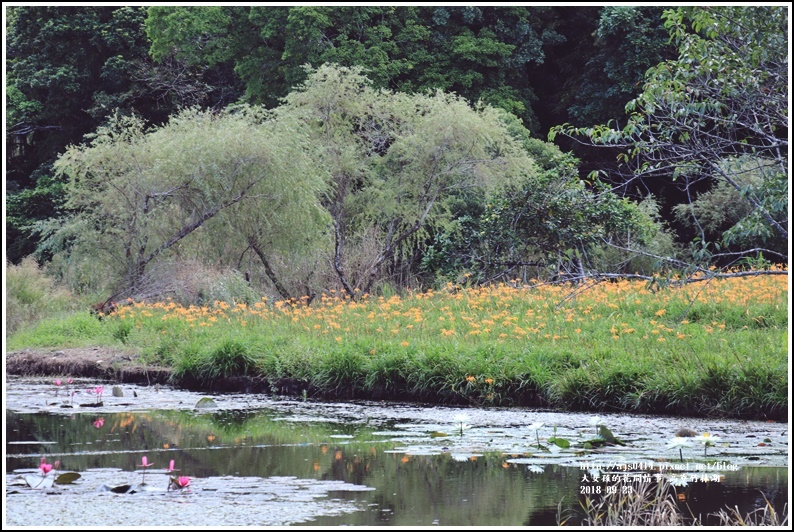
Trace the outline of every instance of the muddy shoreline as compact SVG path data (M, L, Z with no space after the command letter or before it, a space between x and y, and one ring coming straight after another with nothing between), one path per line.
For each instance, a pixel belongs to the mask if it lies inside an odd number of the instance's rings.
M190 379L181 379L175 383L172 377L173 373L172 368L147 364L137 355L101 347L69 348L55 350L29 349L5 353L5 374L25 377L88 378L121 384L156 385L170 385L187 390L223 393L268 393L284 395L301 396L305 389L309 395L316 395L316 391L306 384L291 379L269 380L260 376L242 376L218 378L209 383Z
M89 348L51 350L31 349L6 353L5 358L6 375L31 376L79 377L99 379L132 384L166 384L169 380L172 372L169 368L147 365L137 356L104 348L95 347Z

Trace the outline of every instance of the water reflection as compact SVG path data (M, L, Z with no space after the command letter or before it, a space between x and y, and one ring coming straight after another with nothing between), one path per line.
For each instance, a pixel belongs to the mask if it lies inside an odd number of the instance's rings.
M419 432L400 419L376 424L306 420L274 409L202 412L164 410L140 412L62 415L6 412L6 471L37 467L41 455L60 461L64 470L82 472L85 485L92 483L92 470L116 469L125 482L133 482L140 474L139 464L143 455L163 469L173 458L182 474L193 478L192 488L197 495L221 477L272 479L284 477L342 482L372 488L365 491L341 491L328 494L341 501L355 501L357 510L314 518L314 525L475 526L556 525L558 502L572 524L577 522L585 470L556 464L526 463L526 442L514 453L465 448L465 437L435 430L428 437L433 443L406 447L406 442ZM720 471L720 482L694 482L681 489L692 512L704 515L735 504L743 514L764 504L762 491L777 509L784 508L789 480L785 468L743 467L738 471Z

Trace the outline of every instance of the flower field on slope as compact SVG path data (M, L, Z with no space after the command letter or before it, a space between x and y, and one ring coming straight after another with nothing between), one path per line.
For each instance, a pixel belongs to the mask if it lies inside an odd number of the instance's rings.
M448 285L446 289L388 297L366 297L354 302L335 293L325 294L308 306L301 301L260 301L252 304L216 302L204 307L183 307L169 301L153 303L128 302L101 322L85 314L66 321L42 323L36 330L13 339L23 345L85 343L124 344L143 354L149 362L173 367L175 378L210 385L215 378L254 374L272 381L291 379L316 396L403 399L500 405L542 405L573 409L730 416L779 419L787 414L788 275L709 280L651 291L645 282L604 282L583 290L561 285L466 287Z

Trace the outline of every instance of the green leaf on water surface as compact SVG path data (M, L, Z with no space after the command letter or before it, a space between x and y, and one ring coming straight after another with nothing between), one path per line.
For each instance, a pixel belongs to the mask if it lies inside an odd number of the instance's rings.
M596 449L608 445L608 442L604 439L600 437L585 441L582 446L587 449Z
M561 448L566 449L570 447L570 442L567 440L562 438L556 437L551 437L553 438L549 438L549 442L552 444L556 445Z
M607 444L614 445L618 445L625 446L625 443L620 440L614 436L612 432L604 425L599 425L599 435Z
M82 477L80 474L73 472L65 472L60 475L56 478L54 482L61 485L66 484L70 484Z

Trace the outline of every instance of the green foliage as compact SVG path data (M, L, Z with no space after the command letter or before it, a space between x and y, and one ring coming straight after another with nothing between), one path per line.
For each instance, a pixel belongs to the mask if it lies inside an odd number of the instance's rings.
M563 269L574 270L576 264L587 260L603 241L623 239L629 233L638 245L650 241L658 229L636 204L620 198L599 182L586 183L578 178L577 159L534 143L533 151L541 157L548 169L514 184L506 184L489 196L484 206L477 204L462 206L466 209L443 233L439 233L423 261L424 270L439 273L447 279L466 270L475 282L487 282L496 279L526 278L529 270L532 277L557 275Z
M48 277L32 257L27 257L18 265L6 264L5 277L5 312L6 336L10 335L19 330L31 326L44 319L75 310L82 303L64 288L57 285L52 278Z
M547 8L412 6L176 7L155 6L148 9L146 31L152 43L150 51L154 59L160 61L172 54L190 64L208 67L224 62L230 64L245 83L248 101L272 106L294 86L306 79L303 64L317 66L326 63L365 68L377 87L415 93L438 89L459 94L473 102L481 100L519 115L535 127L536 121L531 105L535 98L532 88L525 83L521 70L544 61L544 46L559 44L561 38L554 30ZM262 70L272 74L262 77Z
M217 301L221 301L232 305L238 303L243 303L251 305L260 299L259 295L242 277L240 272L232 271L225 274L219 275L209 280L206 286L199 287L195 299L195 303L200 305L211 304Z
M353 344L326 352L317 363L317 372L310 381L313 385L335 397L354 397L361 389L366 374L364 369L366 363L365 348L359 345Z
M754 247L763 247L772 235L785 241L788 237L786 212L787 198L781 185L789 177L781 175L787 167L787 36L788 13L782 6L739 7L737 6L671 8L664 12L665 25L677 50L677 58L663 62L647 71L642 93L625 107L629 115L625 127L617 129L610 123L589 128L572 128L566 124L553 129L550 138L559 133L587 136L593 144L629 149L619 159L634 169L633 176L670 175L687 189L706 176L726 183L742 194L752 209L745 222L734 225L727 242L750 241ZM765 176L769 184L759 187L745 186L748 163L755 167L751 172Z
M84 347L101 343L113 343L113 339L101 322L88 312L81 312L75 313L71 313L62 318L63 313L55 314L37 321L34 327L28 327L20 330L8 339L7 349L20 349L34 347L58 347L62 348L75 347Z
M119 322L111 334L114 338L123 344L127 342L133 327L132 323L128 322Z
M71 260L90 258L108 265L115 264L111 287L130 289L141 296L155 280L145 278L150 265L183 247L182 241L231 206L237 206L243 215L252 212L264 229L277 230L270 234L269 245L287 250L301 242L300 235L312 232L311 226L321 220L317 198L324 187L322 177L310 163L301 147L288 138L301 130L287 121L276 123L257 111L242 108L217 114L186 109L163 126L147 132L139 119L120 116L97 132L89 146L71 148L55 163L56 172L70 178L67 206L76 213L53 227L41 226L46 235L42 245ZM245 240L244 228L235 237Z
M206 380L210 380L220 377L228 377L253 374L256 369L256 361L250 353L248 347L243 343L237 340L227 339L211 350L199 369L200 376Z
M145 27L146 34L152 44L148 52L155 61L163 61L173 51L167 43L178 42L181 44L176 52L176 57L189 63L205 62L209 67L232 58L231 54L238 51L228 45L229 34L233 29L233 12L237 12L241 8L214 6L186 6L182 7L164 6L148 7Z
M463 198L477 198L500 182L509 183L534 173L534 164L505 127L504 113L487 106L472 107L459 97L439 92L431 95L408 95L375 89L359 68L350 69L333 65L325 65L311 72L305 83L287 97L276 114L296 117L310 128L312 145L319 149L318 157L330 177L332 191L324 203L334 223L334 269L346 292L353 298L359 291L368 293L382 276L389 262L407 254L421 245L429 230L447 223L451 216L450 204Z
M784 254L786 242L765 223L758 210L754 209L749 197L763 198L765 210L775 219L783 219L789 202L785 201L787 183L785 174L773 170L773 165L750 157L739 160L726 159L720 164L721 171L733 175L734 184L719 179L711 189L696 196L692 202L676 206L675 215L681 221L702 231L705 240L715 242L738 249L751 247L760 242L769 248Z
M9 211L12 215L9 237L9 259L16 263L32 252L37 240L31 233L31 223L53 216L63 205L63 195L53 185L50 164L69 143L79 142L83 135L93 130L117 107L137 106L148 115L152 114L152 101L146 99L147 90L134 74L135 62L145 58L146 52L143 24L145 9L141 7L42 6L9 6L6 30L7 70L7 136L8 167L5 178L8 185Z
M584 70L565 80L565 93L570 94L569 119L581 123L601 123L623 115L625 103L639 94L645 73L648 69L671 56L669 37L663 25L662 14L663 8L652 6L606 6L601 9L596 29L592 55L587 61Z

